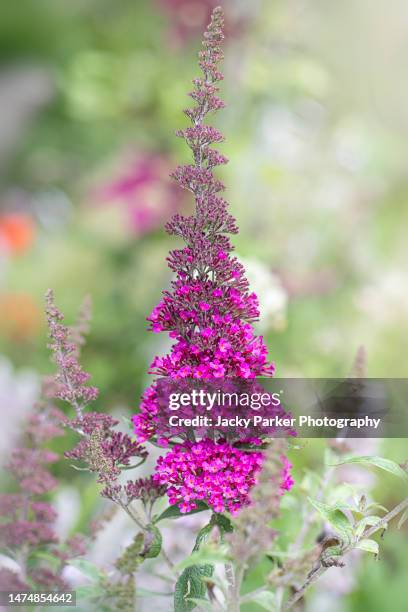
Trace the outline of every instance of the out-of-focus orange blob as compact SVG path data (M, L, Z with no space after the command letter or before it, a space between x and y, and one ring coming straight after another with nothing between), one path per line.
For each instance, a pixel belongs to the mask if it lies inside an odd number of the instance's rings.
M23 293L9 293L0 295L0 333L10 339L19 342L30 341L38 332L42 323L42 314L30 295Z
M10 213L0 215L0 246L3 245L11 254L21 254L29 248L33 242L35 235L35 227L33 221L30 216L22 213Z

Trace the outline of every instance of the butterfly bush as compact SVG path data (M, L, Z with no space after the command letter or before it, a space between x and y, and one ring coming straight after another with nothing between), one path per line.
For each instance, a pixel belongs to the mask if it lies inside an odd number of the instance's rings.
M0 567L0 590L63 589L69 588L69 568L85 553L90 539L77 533L62 543L57 537L55 509L49 501L58 483L50 470L58 455L46 448L47 442L61 434L61 424L77 434L77 445L64 455L80 464L76 468L96 474L101 495L126 512L137 532L108 571L85 560L89 584L77 594L81 609L134 611L138 606L135 576L144 562L149 562L139 582L148 584L152 575L167 582L175 579L174 612L187 612L200 605L224 612L238 612L251 601L268 609L295 609L307 590L331 567L343 568L343 556L357 547L378 554L378 543L370 538L400 514L400 528L407 519L408 497L380 517L372 516L372 508L382 508L364 495L340 506L323 503L325 498L342 499L345 487L334 482L334 463L348 451L344 440L332 442L329 466L321 475L315 474L287 500L292 513L282 513L282 495L293 487L292 467L285 454L290 430L279 432L264 426L255 429L222 425L210 431L206 426L183 430L165 426L169 408L168 389L175 385L182 389L223 385L223 390L263 391L258 377L271 377L275 372L262 337L255 334L253 325L260 315L257 296L250 291L244 268L234 255L230 235L239 231L220 194L224 187L213 171L227 159L213 145L223 142L222 134L204 121L208 114L223 107L218 91L223 20L221 9L215 9L200 54L201 77L194 80L193 107L185 111L192 125L178 132L192 150L193 163L178 167L173 174L177 182L194 195L195 213L187 218L177 213L167 225L167 232L182 239L185 245L171 252L167 260L175 278L148 319L153 333L167 332L174 341L168 355L154 358L150 371L156 378L143 395L140 412L133 417L135 438L119 430L119 422L108 414L88 408L99 397L79 359L89 321L89 304L83 309L75 326L68 327L49 290L46 309L52 355L58 372L47 381L43 400L27 418L20 445L10 453L7 469L14 482L12 494L0 495L0 549L8 555L8 567ZM213 509L209 522L198 531L191 556L175 567L161 535L161 522L191 512ZM146 441L165 448L152 473L127 481L124 472L138 469L147 459ZM385 469L405 479L407 466L376 457L349 458ZM281 558L251 593L245 580L266 559ZM284 522L289 516L299 523L299 532L293 542ZM111 512L91 527L91 540L112 516ZM151 560L170 568L170 576L151 570ZM248 409L238 401L228 409L238 416ZM55 398L71 405L66 416L54 404ZM213 416L228 416L225 406L213 404ZM178 412L188 418L195 415L192 403ZM285 416L281 404L273 407L273 415ZM161 511L160 500L167 495L170 506ZM310 491L312 507L305 504L305 493ZM214 559L224 562L215 575ZM274 520L282 518L281 534Z
M214 174L214 169L227 163L227 158L213 146L225 140L220 130L205 123L206 115L225 107L218 94L218 84L224 77L217 67L222 59L223 21L222 9L213 10L211 22L204 35L203 48L199 55L200 77L193 80L194 88L190 95L195 104L184 111L192 125L176 133L184 139L192 151L193 163L180 166L171 174L181 187L191 192L195 201L195 213L190 216L174 215L166 227L167 232L182 239L186 245L170 252L167 262L175 276L169 291L164 291L162 299L149 316L150 330L156 333L167 332L174 342L168 355L154 357L149 370L150 374L175 380L188 379L239 379L252 380L258 377L271 377L275 371L275 365L268 360L268 352L262 337L255 334L253 324L260 315L257 295L250 290L243 266L233 254L233 247L229 236L238 232L235 220L228 211L228 204L221 194L225 186ZM182 513L195 509L197 500L203 500L218 513L227 510L234 513L251 502L249 493L263 464L263 452L237 448L236 444L240 439L237 433L236 439L218 440L203 439L193 442L187 440L175 447L158 461L154 478L156 482L166 486L170 504L178 504ZM138 442L144 442L154 437L164 444L166 440L160 429L163 413L160 405L156 380L144 393L139 413L133 417ZM283 488L289 489L292 483L287 473L288 464L284 457L282 469Z

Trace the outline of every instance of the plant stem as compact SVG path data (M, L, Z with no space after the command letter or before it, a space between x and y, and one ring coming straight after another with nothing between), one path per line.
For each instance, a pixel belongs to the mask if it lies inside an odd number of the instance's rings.
M371 527L362 535L360 539L364 538L368 538L381 528L387 523L405 510L408 506L408 498L407 498L399 504L392 510L382 517L376 524Z
M383 527L390 521L405 510L408 506L408 498L406 498L392 510L385 515L374 525L366 531L357 539L344 549L343 554L346 554L352 550L360 540L369 538L376 532ZM284 610L289 610L302 598L306 590L313 584L327 571L328 567L321 565L314 572L310 573L306 581L303 585L286 603L283 607Z
M146 530L146 526L143 523L140 517L135 515L136 511L135 510L131 511L130 508L123 503L119 501L118 503L119 505L138 526L140 528L144 531Z
M234 567L230 564L225 564L225 571L229 587L228 590L228 595L227 608L228 612L240 612L240 596L241 586L244 574L244 568L241 566L237 566L234 571Z
M170 570L174 571L174 564L169 557L163 547L162 546L161 553L163 559L169 568Z

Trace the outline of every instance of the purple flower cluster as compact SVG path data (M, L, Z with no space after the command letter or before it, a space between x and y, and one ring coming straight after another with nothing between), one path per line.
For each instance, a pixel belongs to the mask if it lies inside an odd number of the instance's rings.
M48 450L35 448L17 448L12 451L10 460L7 466L8 469L19 482L21 489L33 495L41 495L54 489L57 484L56 479L51 475L46 466L51 463L55 462L58 458L56 454Z
M245 452L225 442L217 442L207 439L197 443L187 442L176 446L165 456L159 458L154 479L157 483L168 486L167 493L171 504L178 504L182 513L186 513L196 508L198 500L203 501L215 511L220 513L226 511L235 514L243 507L250 504L250 491L256 482L256 477L263 465L264 457L262 452ZM276 484L282 493L291 489L294 482L290 473L291 465L285 456L281 456L282 469L280 482Z
M167 494L169 498L170 504L178 504L181 512L186 513L197 507L196 501L200 500L206 502L216 512L230 511L233 515L243 506L249 504L249 491L256 481L255 477L262 467L262 453L258 452L246 453L226 443L217 443L208 439L196 443L186 442L181 445L177 445L165 456L159 458L154 478L158 483L167 485Z
M153 476L146 478L141 478L135 481L128 481L125 487L125 490L128 500L131 501L138 499L142 501L145 504L154 502L164 495L166 491L165 487L159 485Z
M79 419L67 420L66 424L75 431L81 434L82 438L73 450L65 452L65 456L85 463L89 471L98 473L98 482L108 485L117 480L123 468L129 466L132 459L136 457L143 460L147 457L147 453L139 443L133 440L126 434L113 429L120 422L105 414L94 412L88 412Z
M233 248L228 235L238 232L234 218L227 211L227 202L219 195L225 185L213 175L214 168L229 161L211 145L223 142L223 136L218 130L204 123L206 115L223 107L224 103L218 96L218 83L224 78L217 66L224 56L220 46L223 39L223 12L216 7L204 36L203 49L198 55L202 76L193 80L194 88L190 95L196 104L184 111L192 126L177 132L192 150L194 163L178 167L172 175L180 186L194 194L195 214L188 217L176 214L166 226L167 232L183 239L187 246L171 251L167 263L175 275L170 291L163 292L163 298L148 318L152 332L168 332L174 343L168 356L154 358L149 373L173 379L253 379L260 376L272 376L275 370L274 364L268 362L267 349L261 336L256 336L252 324L260 316L257 296L250 291L243 267L232 254ZM171 503L178 504L183 511L193 508L195 499L203 499L216 511L228 510L234 513L249 501L248 494L262 465L262 453L248 452L234 447L234 439L224 443L203 439L197 442L184 442L158 461L156 479L169 487L167 492ZM160 421L160 407L156 381L143 395L139 414L134 416L135 432L140 443L156 436L161 442Z

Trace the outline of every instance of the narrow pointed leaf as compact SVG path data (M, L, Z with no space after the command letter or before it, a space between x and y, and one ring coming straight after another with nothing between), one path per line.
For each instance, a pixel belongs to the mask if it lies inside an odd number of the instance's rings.
M207 505L203 501L199 501L195 503L197 504L197 508L187 513L182 513L177 505L171 505L158 516L154 521L155 524L162 520L167 519L180 518L180 517L192 515L209 509Z
M380 457L374 456L361 456L357 457L351 457L333 465L337 466L345 464L358 464L369 467L373 466L379 468L392 474L398 477L408 481L408 474L401 468L399 464L391 460Z

